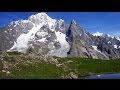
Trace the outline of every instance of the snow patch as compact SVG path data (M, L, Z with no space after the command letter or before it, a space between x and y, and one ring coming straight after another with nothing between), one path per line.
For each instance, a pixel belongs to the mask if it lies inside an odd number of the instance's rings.
M48 52L48 55L56 56L61 57L67 57L67 52L69 51L70 47L70 46L66 40L66 35L62 33L59 31L56 32L55 30L55 34L57 37L57 42L61 43L60 44L60 48L58 49L54 49Z
M37 36L42 36L43 37L47 35L48 35L48 33L43 31L39 32L37 32Z
M120 46L117 47L120 48Z
M111 35L107 34L108 37L111 37Z
M120 37L116 37L116 39L120 41Z
M97 49L97 46L93 46L95 45L92 46L94 50L100 53L106 57L108 57L106 55Z
M115 36L111 36L112 40L114 37Z
M97 32L92 35L94 36L103 36L103 33Z
M59 20L62 22L64 22L64 20L62 19Z
M116 49L117 49L117 45L112 46Z
M66 43L65 37L67 36L59 31L58 31L56 32L55 33L57 37L57 41L61 43L61 44Z
M46 38L41 38L43 39L37 40L37 41L41 42L45 42L46 40Z
M13 34L13 37L15 37L15 34Z
M111 41L108 41L108 44L111 44Z
M12 31L12 29L8 29L11 31Z
M92 45L93 49L99 52L101 52L96 48L98 47L93 45L93 47Z
M7 31L3 31L6 33L7 33Z
M51 50L55 49L54 43L52 42L48 44L48 46Z
M25 23L29 23L31 21L27 20L24 20L21 22Z
M15 23L14 27L18 26L16 25Z

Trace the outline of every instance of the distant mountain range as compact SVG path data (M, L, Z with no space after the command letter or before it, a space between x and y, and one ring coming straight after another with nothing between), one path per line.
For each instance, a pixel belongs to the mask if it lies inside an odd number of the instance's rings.
M108 59L106 60L120 58L120 38L118 37L113 37L107 34L100 33L98 32L94 34L87 32L80 26L76 22L75 20L72 20L70 24L71 25L67 25L64 20L60 19L61 20L56 20L51 18L45 13L37 13L39 14L32 15L26 20L20 20L11 22L10 24L0 28L0 51L6 51L11 52L16 51L29 54L45 55L61 57L80 57L87 58L104 59Z

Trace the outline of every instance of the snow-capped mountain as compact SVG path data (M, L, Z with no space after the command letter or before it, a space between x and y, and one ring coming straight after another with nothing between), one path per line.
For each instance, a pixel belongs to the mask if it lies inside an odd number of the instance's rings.
M29 54L30 53L41 55L55 56L62 57L72 57L70 56L76 57L80 57L102 59L109 59L120 58L120 38L118 37L113 37L107 34L105 34L98 32L94 34L90 34L90 33L85 31L75 20L72 20L70 25L68 26L65 22L65 21L61 19L59 20L53 19L50 17L45 13L37 13L39 14L32 15L26 20L20 20L11 22L10 24L4 27L0 28L0 51L6 51L11 52L16 51Z
M14 22L16 26L22 23L24 26L24 23L28 23L31 24L32 27L30 29L26 29L27 33L23 33L19 35L19 36L16 40L15 42L14 40L14 45L7 51L18 51L24 53L30 52L28 51L31 50L33 51L30 51L38 54L41 54L45 52L46 51L48 55L52 55L64 57L67 56L67 52L69 51L69 47L70 47L68 43L65 39L66 37L65 33L63 33L66 29L65 25L64 20L60 19L61 20L56 20L51 18L45 13L38 13L38 14L30 16L28 19L29 20L21 20L21 22L17 21ZM40 48L35 48L38 47ZM57 31L56 29L57 27Z
M95 33L91 35L95 36L98 37L98 36L103 37L107 39L108 39L108 43L113 45L114 48L118 49L118 47L120 47L118 44L120 40L120 37L113 36L111 35L98 32ZM117 41L117 46L116 44Z
M114 38L114 36L111 36L111 35L99 32L97 32L91 35L98 37L99 36L105 37L109 37Z

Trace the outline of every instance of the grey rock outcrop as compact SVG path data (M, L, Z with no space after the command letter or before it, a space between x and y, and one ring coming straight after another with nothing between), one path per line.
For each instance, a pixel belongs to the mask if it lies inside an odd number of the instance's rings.
M91 45L92 45L92 41L91 37L78 25L74 20L71 22L71 24L67 32L67 40L71 46L70 49L69 53L68 51L68 56L77 57L92 58L99 59L97 58L104 59L108 59L108 57L104 55L99 52L94 50Z

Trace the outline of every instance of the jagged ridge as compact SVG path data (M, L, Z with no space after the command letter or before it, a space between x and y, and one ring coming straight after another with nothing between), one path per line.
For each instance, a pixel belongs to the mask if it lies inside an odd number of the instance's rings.
M69 56L76 57L94 58L99 59L97 58L104 59L112 59L119 58L120 56L120 42L119 38L111 37L110 35L106 35L102 33L98 33L94 34L93 35L88 32L87 32L74 21L76 20L72 20L70 25L68 27L64 20L60 19L61 20L56 20L51 18L45 13L39 13L35 15L31 15L28 19L29 20L20 20L11 22L10 24L4 27L0 28L0 42L1 40L0 46L0 50L3 51L16 51L24 53L32 53L37 54L44 55L44 54L52 56L65 57Z

